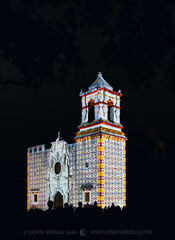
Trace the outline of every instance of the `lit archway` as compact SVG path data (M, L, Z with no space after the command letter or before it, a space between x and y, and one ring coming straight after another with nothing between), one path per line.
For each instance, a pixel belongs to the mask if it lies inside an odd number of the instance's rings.
M54 207L55 209L59 207L63 207L63 197L61 193L59 192L55 195L54 202Z

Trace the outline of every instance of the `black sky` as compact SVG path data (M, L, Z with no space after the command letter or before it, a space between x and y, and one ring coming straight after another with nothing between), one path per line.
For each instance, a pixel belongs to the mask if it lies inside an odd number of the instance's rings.
M14 168L18 172L23 171L22 176L15 177L18 183L24 182L25 176L26 148L44 143L48 145L57 138L57 130L61 130L61 137L71 144L81 120L81 104L79 95L80 89L87 90L89 86L96 78L98 70L102 72L104 77L115 90L121 89L123 94L121 104L121 123L125 126L124 130L129 140L127 146L129 187L136 194L138 189L134 187L138 182L135 174L141 169L140 189L149 186L148 193L154 193L153 198L157 203L155 188L161 196L161 187L169 183L164 181L162 174L171 180L168 191L168 202L173 194L170 189L174 187L172 176L166 169L171 166L170 173L174 170L173 147L175 114L174 79L175 47L174 43L175 25L175 1L112 0L108 1L81 1L73 0L69 1L29 0L5 0L0 2L0 99L1 121L0 127L1 139L1 156L0 163L5 174L6 169L11 167L12 177ZM162 160L155 160L154 150L157 138L166 145L166 158ZM131 203L135 203L134 196L130 194ZM151 180L146 181L149 174ZM143 200L146 192L143 190ZM144 154L150 151L150 155Z

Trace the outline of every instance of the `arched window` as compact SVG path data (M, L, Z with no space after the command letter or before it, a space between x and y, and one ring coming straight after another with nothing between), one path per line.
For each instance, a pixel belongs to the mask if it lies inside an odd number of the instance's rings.
M110 106L108 106L108 120L111 121L112 121L111 115L112 107Z
M108 120L112 122L113 121L112 114L112 110L113 104L112 100L109 99L107 103L108 103Z
M55 173L58 174L59 174L61 170L61 166L60 162L57 162L55 165Z
M94 110L94 100L90 100L88 104L89 111L88 116L88 122L90 122L94 121L95 117Z

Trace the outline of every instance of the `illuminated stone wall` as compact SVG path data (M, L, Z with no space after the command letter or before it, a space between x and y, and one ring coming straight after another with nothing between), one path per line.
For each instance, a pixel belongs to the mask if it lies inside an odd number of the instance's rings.
M111 206L112 202L113 203L117 206L118 204L122 209L123 205L123 192L124 188L123 183L123 143L124 139L122 138L108 135L104 135L104 160L105 158L104 165L104 204L107 206Z
M51 143L52 145L50 149L46 150L44 145L35 146L35 147L28 148L27 155L27 211L31 208L39 208L45 211L48 207L47 204L49 199L53 201L57 193L60 192L63 197L63 204L69 202L70 202L70 191L69 166L69 157L68 144L62 140L60 142L59 137L55 141ZM59 162L61 167L60 172L56 175L55 168L55 164ZM37 196L37 200L35 203L34 198L35 193Z
M93 188L89 191L91 191L91 203L98 202L98 206L100 206L103 208L106 206L111 206L113 202L117 206L118 204L121 208L126 205L126 160L125 156L126 152L126 138L103 133L104 134L99 134L88 136L78 138L76 144L69 144L69 154L70 168L72 172L71 183L71 201L75 207L77 206L79 201L83 203L83 190L81 186L85 184L93 185ZM88 163L90 167L86 167L86 163Z
M72 174L71 181L71 188L72 198L71 200L74 206L78 206L78 202L83 202L83 192L86 187L90 186L91 196L91 201L92 205L96 200L97 202L97 187L98 165L98 143L97 138L89 136L90 137L79 138L75 144L70 144L69 147L69 156L70 166Z
M28 148L27 155L27 209L34 208L38 208L43 209L41 210L47 209L47 199L48 183L47 179L48 165L48 161L50 153L50 151L49 150L45 150L45 146L43 145L39 145L39 146ZM37 201L35 204L34 199L34 194L37 194Z
M54 201L55 194L59 191L63 196L63 201L71 203L76 207L78 206L78 202L83 202L83 192L85 187L90 185L91 201L92 205L96 200L99 206L103 207L106 206L111 206L112 203L121 207L126 206L126 140L125 138L113 136L109 134L96 134L96 135L81 137L76 140L77 142L73 144L67 144L66 142L57 140L52 143L52 147L47 150L44 149L44 145L34 147L28 149L28 161L27 176L28 180L27 193L28 198L27 201L27 209L34 208L47 209L48 198ZM60 162L62 167L60 174L56 175L54 167L56 162ZM33 203L33 196L36 192L38 200L37 203Z

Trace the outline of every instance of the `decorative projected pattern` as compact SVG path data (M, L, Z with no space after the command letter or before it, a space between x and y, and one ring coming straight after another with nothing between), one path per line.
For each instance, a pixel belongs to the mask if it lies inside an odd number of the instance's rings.
M28 149L28 162L27 166L28 176L28 186L27 190L28 198L28 204L27 208L34 208L36 207L45 210L47 207L47 186L48 182L47 180L48 162L49 154L50 154L49 150L45 150L34 147L35 148ZM37 201L38 202L34 201L34 195L36 195L37 193Z
M90 137L86 137L82 138L78 138L77 143L69 145L69 152L70 164L72 172L71 186L72 190L72 200L73 206L78 206L79 201L83 202L83 192L86 187L87 186L91 186L91 203L98 200L97 199L97 183L98 167L97 150L98 144L97 139Z
M75 185L75 177L74 175L76 171L75 167L76 165L76 143L72 144L70 144L68 145L69 151L69 163L70 177L71 175L70 180L70 190L72 194L70 194L70 201L73 205L73 193L76 191L77 187Z
M121 207L123 207L123 139L121 138L114 137L107 135L105 135L104 144L104 157L105 161L104 166L104 197L105 205L110 207L112 203Z
M104 145L103 143L104 141L103 136L104 138L103 134L99 134L98 137L98 206L102 207L103 209L104 205Z
M124 140L123 145L123 206L126 207L126 143Z

